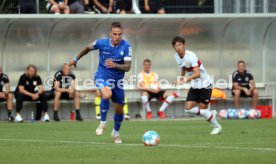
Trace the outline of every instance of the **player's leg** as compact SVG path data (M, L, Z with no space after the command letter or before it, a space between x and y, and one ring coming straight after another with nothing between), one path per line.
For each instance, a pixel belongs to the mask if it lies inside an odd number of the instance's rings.
M130 118L128 107L127 100L126 96L124 99L124 108L123 106L124 116L125 120L129 120Z
M143 91L142 94L141 98L143 107L143 111L145 112L146 110L147 114L146 117L147 119L151 119L152 117L152 112L150 106L150 100L149 96L150 96L148 92Z
M119 134L119 131L124 118L124 113L123 109L124 105L123 104L119 104L115 103L114 106L115 110L114 119L114 126L111 136L113 137L114 141L114 143L122 143L122 141Z
M18 91L19 92L15 92L16 102L16 111L15 122L23 122L23 118L21 117L20 113L22 109L24 100L26 99L26 96Z
M252 92L252 99L253 97L252 102L252 109L255 109L258 101L258 90L256 89L255 88Z
M54 94L54 113L53 117L54 121L55 121L59 122L60 120L59 116L58 115L58 111L60 104L60 100L62 93L57 91L55 91Z
M166 117L165 113L164 112L165 110L174 99L175 97L176 99L177 95L176 93L171 93L168 91L162 91L164 92L160 91L163 93L159 96L161 96L163 100L163 103L159 110L158 115L161 119L165 119Z
M121 88L117 86L114 86L116 87L112 89L112 101L114 104L115 111L114 116L114 127L111 136L114 138L114 143L118 144L123 142L122 141L120 137L119 132L121 126L124 118L124 113L123 109L125 102L124 103L125 96L123 88Z
M96 119L99 120L101 119L100 112L100 108L101 98L102 96L99 90L97 90L95 94L94 105L95 103L95 109Z
M106 126L107 114L110 107L110 99L112 95L112 92L110 87L106 86L104 88L103 86L100 90L102 97L100 105L100 111L101 119L100 124L96 130L96 135L102 135L104 132Z
M212 132L209 134L215 135L220 133L222 129L221 125L217 122L216 117L216 115L211 112L208 108L209 104L211 98L212 90L211 88L204 88L199 90L200 91L200 95L199 102L200 102L199 107L199 114L205 118L211 125L213 128Z
M50 120L48 113L48 106L47 97L45 93L44 92L40 94L39 95L39 100L41 104L41 108L44 113L43 121L47 122L51 121Z
M75 90L71 87L68 89L72 91L69 92L69 99L73 99L75 108L76 116L76 120L80 121L84 121L83 120L80 113L80 97L79 92Z
M234 104L237 109L240 109L240 101L241 91L237 89L235 89L231 92L233 92L234 98Z
M14 119L13 114L12 116L13 106L13 97L12 93L8 93L6 97L8 97L6 99L7 103L8 117L9 121L13 121Z

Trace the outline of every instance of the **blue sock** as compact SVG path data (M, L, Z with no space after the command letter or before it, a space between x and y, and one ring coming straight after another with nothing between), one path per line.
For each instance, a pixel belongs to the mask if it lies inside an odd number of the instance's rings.
M121 122L122 123L124 118L124 114L122 114L120 115L115 113L114 116L114 130L118 132L121 126Z
M106 121L108 111L110 107L110 103L109 99L104 99L102 98L100 105L101 120L102 121Z

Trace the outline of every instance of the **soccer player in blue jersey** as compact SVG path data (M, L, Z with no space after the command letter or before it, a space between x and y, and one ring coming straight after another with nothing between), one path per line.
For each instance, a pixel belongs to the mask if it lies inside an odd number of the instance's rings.
M124 74L130 70L131 66L131 55L132 51L131 46L128 42L122 39L123 31L122 25L118 22L112 22L111 27L109 34L110 37L103 39L98 39L92 43L83 48L74 59L68 64L76 66L78 60L92 50L99 50L99 63L97 73L96 71L94 79L97 87L100 91L102 95L102 98L100 106L101 112L101 120L100 124L96 130L96 135L103 135L106 125L106 121L107 113L110 107L110 98L115 105L114 123L114 127L111 135L113 138L116 144L122 143L122 141L119 134L119 130L124 117L123 113L124 99L124 91L122 83L122 79L124 78Z

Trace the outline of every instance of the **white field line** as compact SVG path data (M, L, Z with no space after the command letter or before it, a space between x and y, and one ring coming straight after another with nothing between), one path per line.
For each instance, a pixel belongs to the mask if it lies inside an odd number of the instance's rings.
M142 147L143 145L144 144L125 143L118 145L111 143L95 142L91 142L73 141L59 141L41 140L22 139L0 139L0 141L19 142L29 142L48 143L55 143L74 144L79 144L100 145L119 146L135 146ZM251 147L247 147L229 146L214 146L208 145L210 146L204 145L185 145L167 144L160 144L159 147L166 147L185 148L198 148L223 149L229 149L246 150L265 151L276 151L276 148L265 148Z

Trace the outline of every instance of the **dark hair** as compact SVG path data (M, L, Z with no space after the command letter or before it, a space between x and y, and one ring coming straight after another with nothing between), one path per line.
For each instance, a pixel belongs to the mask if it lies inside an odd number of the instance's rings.
M114 28L119 28L123 29L123 28L120 22L113 22L111 25L111 29Z
M172 46L173 46L177 43L175 42L180 42L184 44L185 44L185 39L179 36L177 36L173 38L172 42Z
M149 59L144 59L143 64L146 63L151 63L151 60Z
M35 65L31 64L27 66L26 71L27 77L28 75L27 71L31 68L33 68L35 71L35 77L37 74L37 67Z
M243 63L245 66L245 61L244 60L240 60L236 63L239 64Z

